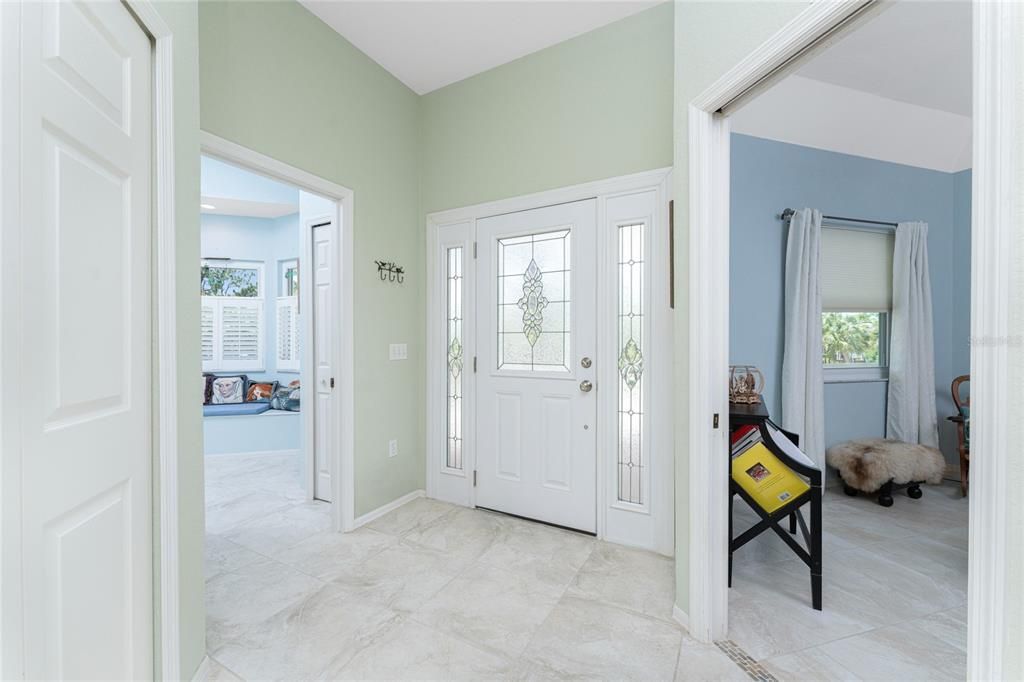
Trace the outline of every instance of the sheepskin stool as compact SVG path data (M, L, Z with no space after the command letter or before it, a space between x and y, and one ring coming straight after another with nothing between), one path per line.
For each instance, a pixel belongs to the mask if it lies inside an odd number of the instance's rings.
M844 442L829 448L826 454L827 463L838 470L844 485L844 493L854 497L858 492L877 493L878 504L885 507L893 506L892 490L894 485L906 487L907 495L915 500L922 496L921 483L937 484L941 482L945 467L944 457L936 448L889 439L861 439Z

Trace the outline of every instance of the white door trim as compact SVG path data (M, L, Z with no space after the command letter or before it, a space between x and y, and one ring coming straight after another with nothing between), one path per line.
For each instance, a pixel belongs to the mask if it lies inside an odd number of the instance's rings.
M1024 161L1019 154L1024 142L1024 99L1021 92L1024 72L1024 5L1011 2L980 2L973 5L973 102L971 348L972 450L980 455L971 461L968 590L968 680L1017 679L1024 671L1010 662L1020 643L1022 593L1019 578L1013 579L1013 563L1021 557L1021 514L1018 498L1024 475L1019 459L1019 430L1016 426L1022 404L1019 390L1009 390L1010 383L1020 375L1022 284L1019 273L1024 235L1024 208L1019 200L1024 190ZM1007 622L1007 603L1016 605L1015 621ZM1011 465L1011 451L1019 462ZM1007 542L1018 543L1008 551Z
M340 318L336 328L334 355L338 359L336 373L340 382L340 396L334 417L339 446L332 464L333 507L332 514L334 529L346 532L354 528L354 402L353 301L354 281L353 272L354 192L347 188L205 131L200 131L201 153L213 156L259 174L291 184L337 202L341 213L333 219L335 234L335 269L333 281L338 283L336 298L340 305ZM302 383L310 385L312 374L307 375L313 357L308 353L310 344L304 344L303 354ZM312 438L312 410L304 411L304 436ZM300 272L301 282L310 274Z
M1005 547L1011 486L1016 485L1007 466L1011 407L1007 404L1006 373L1010 329L1010 301L1012 240L1021 243L1018 195L1024 179L1024 166L1007 151L1018 147L1024 115L1019 99L1019 65L1024 37L1024 8L1014 3L974 3L974 112L972 292L972 338L998 341L994 343L972 343L972 391L975 407L975 449L985 451L972 470L968 666L969 679L1001 679L1008 634L1004 620L1007 583ZM762 79L798 65L806 49L862 11L868 2L812 4L692 102L689 109L689 261L686 276L689 311L688 425L689 476L690 522L689 559L689 624L692 635L706 642L727 635L727 478L724 428L713 429L713 414L727 415L729 268L729 123L719 112Z
M615 196L646 191L655 191L657 209L653 218L653 238L664 258L651 264L656 303L662 300L667 308L668 266L668 201L670 197L671 167L654 170L427 214L427 241L427 376L425 401L427 425L426 468L427 496L467 506L475 505L471 473L475 468L474 434L475 416L467 413L466 421L464 467L466 475L442 469L446 404L438 396L445 396L446 368L443 359L444 275L437 266L442 248L458 244L466 246L466 278L475 277L472 255L476 219L593 198L598 198L598 229L604 226L606 200ZM652 376L652 403L657 416L665 415L663 429L657 430L653 441L663 443L656 465L664 470L658 479L666 484L652 517L656 527L652 541L632 543L669 555L673 550L674 505L671 484L673 479L672 432L670 423L672 398L671 371ZM671 315L658 308L652 314L653 343L651 352L652 362L670 367L672 360ZM609 501L608 467L599 462L597 473L598 538L606 538ZM474 332L466 325L464 392L467 398L474 396L472 358L476 353ZM454 240L439 238L440 228L464 225L465 234ZM599 454L605 456L601 444L607 440L606 425L598 419ZM599 344L605 333L603 321L599 326ZM599 275L605 272L604 260L599 257Z

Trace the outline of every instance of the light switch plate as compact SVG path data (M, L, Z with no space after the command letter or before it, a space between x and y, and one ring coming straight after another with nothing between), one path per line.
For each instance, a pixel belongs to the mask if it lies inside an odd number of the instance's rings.
M408 353L407 344L403 343L398 344L390 344L389 349L389 360L406 360L408 357Z
M390 440L388 444L388 457L396 457L398 454L398 440Z

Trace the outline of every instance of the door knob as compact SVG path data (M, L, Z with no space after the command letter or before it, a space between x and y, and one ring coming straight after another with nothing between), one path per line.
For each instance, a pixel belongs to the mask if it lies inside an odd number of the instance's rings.
M589 380L583 380L579 387L581 391L585 393L590 392L593 388L593 383Z

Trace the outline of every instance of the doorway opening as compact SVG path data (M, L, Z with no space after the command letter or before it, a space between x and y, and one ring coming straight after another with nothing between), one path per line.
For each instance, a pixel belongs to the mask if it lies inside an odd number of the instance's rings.
M779 677L877 677L901 668L913 674L966 676L969 509L961 490L961 450L955 421L970 415L953 399L957 378L969 374L972 123L971 12L970 3L920 4L901 2L863 14L821 48L810 51L784 75L727 106L712 125L728 137L728 177L715 178L728 188L727 270L720 274L730 295L709 299L725 310L729 344L722 363L750 373L761 394L759 408L783 428L825 478L821 524L777 515L776 528L755 536L751 530L776 508L746 499L743 477L765 482L786 465L768 457L737 467L761 443L745 441L744 427L725 429L735 440L716 445L735 457L706 501L711 510L726 509L731 531L708 563L716 584L697 605L729 618L715 623L711 637L730 639ZM814 606L815 562L821 579L821 610ZM787 613L787 629L772 628L769 621L779 612ZM868 652L886 648L885 672ZM701 520L696 522L718 543L718 528ZM799 501L814 478L790 492ZM729 490L730 506L721 505L717 490ZM900 50L888 38L901 35ZM869 460L873 475L862 475Z
M303 547L328 542L331 535L351 528L353 517L351 395L351 272L351 192L216 137L204 134L202 164L200 296L203 376L206 525L207 647L212 652L227 645L231 631L250 625L252 614L238 604L259 602L260 590L275 575L292 575Z

